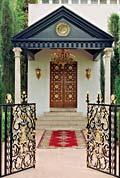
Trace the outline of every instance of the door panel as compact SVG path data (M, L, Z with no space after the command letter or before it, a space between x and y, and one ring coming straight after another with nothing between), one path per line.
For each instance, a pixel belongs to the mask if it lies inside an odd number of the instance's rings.
M65 64L64 68L63 69L62 65L55 64L51 62L50 65L50 107L61 108L76 108L77 106L77 63L75 62L72 64Z
M58 108L61 107L59 108L63 107L63 76L61 66L53 63L51 61L50 66L50 107L54 107Z
M66 64L64 68L64 107L67 108L67 107L76 108L77 106L77 75L76 68L77 70L77 65L76 65L77 63L76 62L72 64Z

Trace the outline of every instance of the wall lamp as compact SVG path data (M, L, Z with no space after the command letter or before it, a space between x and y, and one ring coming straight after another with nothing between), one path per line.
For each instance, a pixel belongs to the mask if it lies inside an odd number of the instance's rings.
M91 70L92 69L88 68L84 71L86 72L86 78L89 79L90 79L91 75Z
M36 72L36 76L38 80L40 79L41 75L41 69L40 68L36 68L35 70Z

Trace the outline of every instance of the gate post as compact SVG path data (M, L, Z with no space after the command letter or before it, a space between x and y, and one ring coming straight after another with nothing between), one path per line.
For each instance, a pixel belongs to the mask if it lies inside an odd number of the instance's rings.
M17 47L13 49L13 51L15 55L15 103L20 103L21 95L21 77L20 72L21 74L20 69L20 54L22 51L22 49Z
M110 100L111 90L111 58L113 54L113 49L111 48L105 48L104 51L104 56L103 56L105 67L105 102L106 104L110 104Z

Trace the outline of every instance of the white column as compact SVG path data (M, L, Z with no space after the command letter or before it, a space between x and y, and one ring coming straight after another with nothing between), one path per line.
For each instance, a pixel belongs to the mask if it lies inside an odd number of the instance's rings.
M119 5L119 0L117 0L117 4Z
M17 48L13 48L13 51L15 55L15 103L20 103L21 97L21 79L20 64L20 54L22 50L21 48L15 47Z
M100 0L98 0L98 5L100 5Z
M72 0L68 0L68 4L72 4Z
M113 54L113 49L111 48L105 48L104 50L104 54L103 59L104 57L105 71L105 102L106 104L110 104L111 89L111 58Z
M88 0L88 4L91 4L91 0Z
M51 0L49 0L49 4L53 4L53 1Z

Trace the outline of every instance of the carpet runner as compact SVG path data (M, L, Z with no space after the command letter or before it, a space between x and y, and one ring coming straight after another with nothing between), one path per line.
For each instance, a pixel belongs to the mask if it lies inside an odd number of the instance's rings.
M82 131L74 130L76 131L72 130L55 130L53 131L49 130L45 130L42 137L41 138L37 147L38 148L85 148L86 144L85 138L83 133Z

